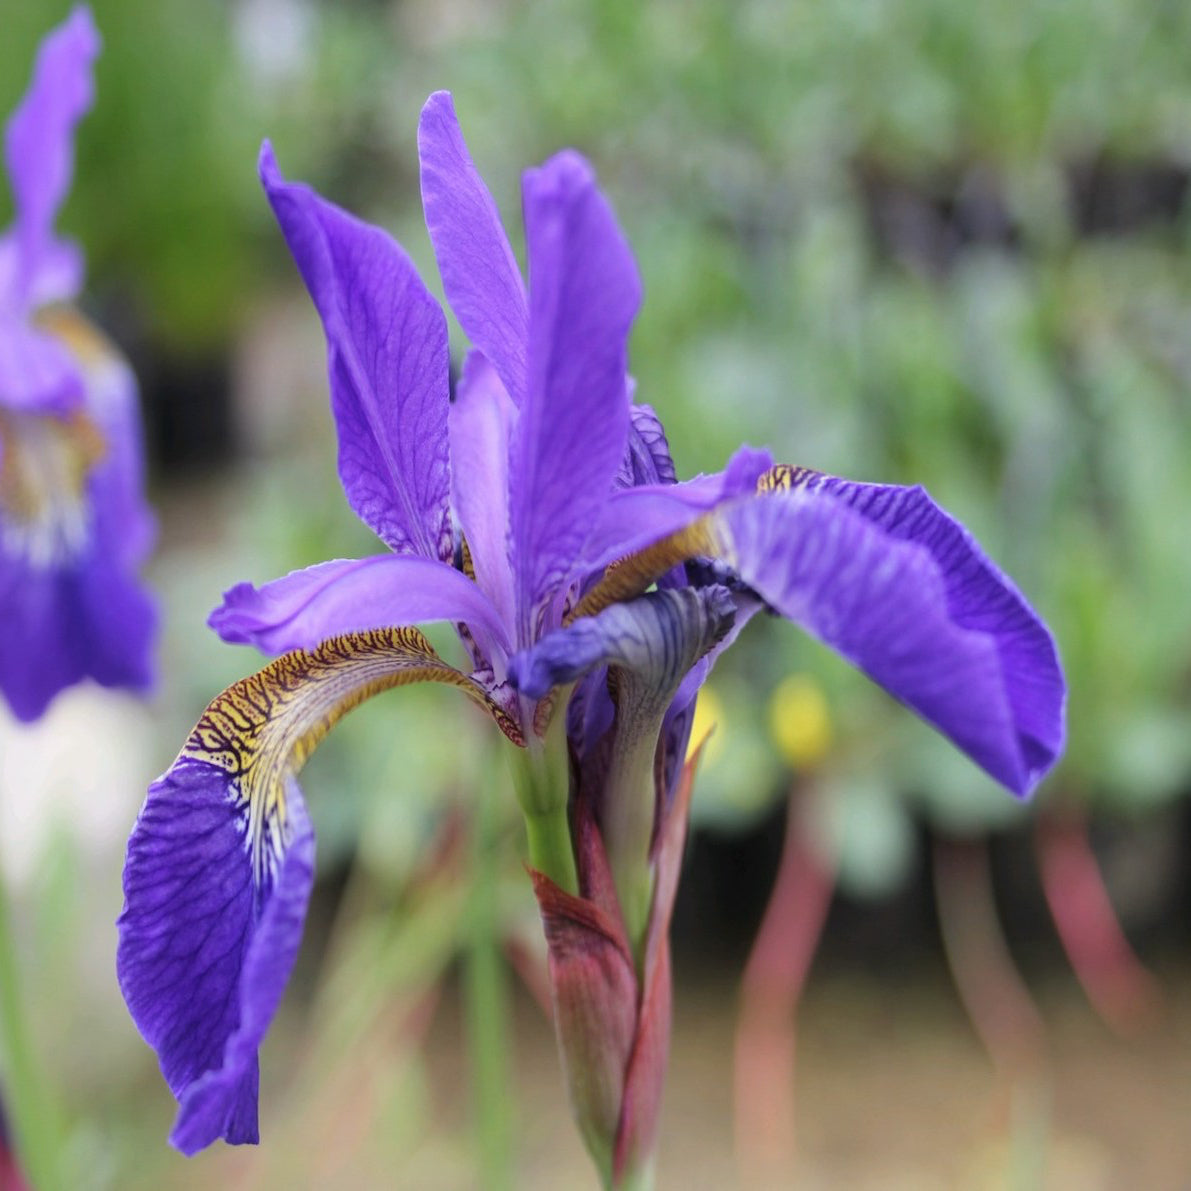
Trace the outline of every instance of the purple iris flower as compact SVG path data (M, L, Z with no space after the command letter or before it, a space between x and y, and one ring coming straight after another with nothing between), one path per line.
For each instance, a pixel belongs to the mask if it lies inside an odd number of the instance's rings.
M669 970L665 939L691 776L682 766L696 692L712 661L758 609L768 608L799 623L863 669L1016 793L1026 795L1062 750L1065 690L1052 638L1015 588L922 489L860 484L774 464L767 452L741 447L723 472L677 483L659 418L633 399L626 345L641 293L633 257L587 161L567 150L524 174L522 191L529 279L526 286L490 195L471 161L447 93L436 93L423 109L418 139L425 217L449 302L471 344L454 400L449 399L447 320L403 251L390 237L282 176L267 144L259 161L263 185L325 328L341 480L350 505L390 549L370 558L324 562L261 586L233 586L209 621L222 637L282 656L216 697L146 801L129 841L117 968L125 998L181 1106L171 1141L188 1154L212 1142L257 1140L257 1052L294 963L314 874L314 837L294 774L339 716L377 692L421 680L455 685L490 714L524 759L519 789L555 979L560 1035L585 1136L605 1171L622 1171L650 1149L668 1022ZM461 669L439 655L414 625L430 620L456 625L468 659Z
M36 720L57 692L88 677L106 686L145 690L152 684L156 607L135 576L155 536L154 523L142 497L143 471L136 384L130 369L96 329L66 305L81 289L84 262L76 245L55 236L52 225L73 173L73 128L93 99L92 65L101 45L89 11L80 7L41 43L30 87L6 127L5 159L15 198L16 222L0 239L0 688L18 719Z

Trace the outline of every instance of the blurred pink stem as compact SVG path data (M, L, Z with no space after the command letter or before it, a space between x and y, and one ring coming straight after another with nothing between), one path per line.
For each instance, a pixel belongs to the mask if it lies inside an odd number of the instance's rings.
M963 842L936 837L933 854L936 902L945 953L959 996L979 1037L996 1065L1010 1081L1035 1072L1043 1060L1045 1031L1042 1019L1009 951L997 915L985 842Z
M1138 960L1122 931L1089 840L1086 818L1073 812L1038 819L1037 844L1044 893L1064 949L1093 1008L1110 1027L1122 1034L1135 1033L1160 1006L1161 996L1157 981Z
M784 844L775 884L743 976L740 1013L735 1037L734 1076L735 1142L737 1159L745 1185L772 1185L774 1178L789 1178L796 1152L794 1078L795 1062L795 1013L830 905L836 876L809 842L807 830L807 798L792 793L788 805Z

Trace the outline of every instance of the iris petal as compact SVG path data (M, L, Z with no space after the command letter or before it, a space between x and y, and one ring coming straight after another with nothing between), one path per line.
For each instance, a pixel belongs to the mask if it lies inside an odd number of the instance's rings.
M601 665L619 666L646 677L650 687L658 692L658 706L642 710L642 715L655 713L660 718L689 668L721 639L731 626L736 610L725 588L698 589L688 587L655 592L627 603L616 603L594 616L577 618L567 627L553 632L510 661L510 682L529 698L542 698L553 686L572 682Z
M294 775L336 721L366 698L383 690L423 680L457 685L488 710L507 733L522 743L515 725L481 687L440 660L418 630L405 628L335 637L312 652L291 652L229 688L208 706L170 770L152 786L128 844L117 966L121 987L137 1026L159 1055L163 1071L181 1107L172 1139L188 1154L221 1136L232 1142L256 1141L257 1050L276 1010L297 951L313 873L313 837Z
M131 371L97 332L75 314L59 310L47 324L62 352L69 352L74 377L82 384L86 399L80 411L67 415L0 411L0 586L0 688L18 719L37 719L57 692L88 677L105 686L145 691L153 684L157 617L155 604L136 574L153 541L156 525L144 499L136 387Z
M574 152L563 152L525 175L523 191L530 270L529 385L514 437L511 460L510 551L517 583L518 645L527 645L537 634L536 619L544 599L557 589L588 535L623 459L629 420L625 373L628 332L640 302L640 283L632 255L588 164Z
M594 526L583 549L582 568L587 574L641 551L650 545L689 526L704 514L730 498L754 491L758 480L773 464L769 451L743 446L735 452L724 471L677 483L655 483L626 488L612 493L598 510ZM674 561L687 556L679 552ZM595 610L588 603L584 609Z
M501 658L509 653L504 628L494 608L476 584L459 571L435 560L406 556L380 555L358 560L333 560L299 570L257 588L245 582L226 591L221 605L210 615L209 624L225 641L254 645L267 653L313 648L328 637L401 623L459 620L468 624L482 644L497 646Z
M670 485L675 483L677 478L664 427L658 415L647 403L630 404L630 424L625 456L615 481L616 488L628 488L636 486L657 484Z
M73 171L75 124L91 106L94 94L92 68L101 43L89 10L81 5L43 41L38 53L30 88L6 125L5 160L12 183L16 207L15 248L4 292L0 293L0 308L8 302L18 308L73 296L81 282L81 260L76 251L54 240L51 229L59 206L68 189Z
M296 956L313 877L314 839L296 783L290 780L286 790L286 834L277 866L257 879L246 849L248 819L240 780L219 766L184 756L152 788L130 841L124 879L126 904L119 923L118 975L129 1009L144 1037L158 1051L164 1076L181 1105L171 1140L188 1155L221 1137L232 1143L257 1142L257 1051L278 1004Z
M339 472L348 500L355 512L395 551L449 560L453 551L448 509L448 337L444 315L401 248L383 231L354 218L301 184L288 182L281 176L267 141L260 154L260 178L323 323L326 335L332 406L339 434Z
M940 730L999 781L1020 794L1027 794L1057 759L1063 743L1065 688L1052 637L1010 582L986 558L969 534L933 504L921 489L867 488L842 499L828 491L798 491L728 504L711 515L711 531L718 541L711 553L725 560L766 602L826 642Z
M482 354L474 351L468 355L450 411L452 501L471 555L477 584L489 596L504 624L513 624L513 582L507 552L508 520L508 451L517 411L495 371Z
M473 163L458 124L450 93L438 92L429 97L420 117L418 136L422 195L425 217L448 301L468 339L492 364L514 404L522 403L526 382L529 318L524 283L491 195Z

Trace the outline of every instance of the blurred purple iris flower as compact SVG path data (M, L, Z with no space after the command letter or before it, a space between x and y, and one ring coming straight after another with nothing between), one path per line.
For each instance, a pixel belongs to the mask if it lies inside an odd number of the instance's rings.
M213 700L169 770L152 787L129 842L118 963L123 994L181 1106L171 1141L188 1154L212 1142L257 1140L257 1052L294 963L313 879L314 840L295 772L340 715L379 691L418 680L453 684L485 708L528 760L521 796L550 953L564 1063L584 1137L609 1181L649 1159L656 1122L669 1019L668 921L685 827L691 767L682 768L696 693L713 660L758 609L792 618L867 672L1017 794L1028 794L1063 747L1065 688L1050 633L965 530L916 488L861 484L774 464L767 452L741 447L723 472L677 483L661 423L627 380L627 340L641 294L633 257L587 162L569 150L524 174L522 192L529 273L528 288L444 92L429 98L418 132L425 217L449 302L471 344L454 400L449 399L447 320L403 251L390 237L281 175L266 144L259 164L264 187L325 328L341 482L352 507L390 549L385 555L325 562L267 584L233 586L209 621L223 638L284 655ZM448 664L413 625L429 620L454 623L469 657L463 669Z
M15 223L0 239L0 688L17 718L35 720L59 691L88 677L106 686L145 690L152 684L156 607L135 576L154 536L154 522L142 498L143 466L135 379L122 359L92 326L64 304L78 294L84 266L77 245L54 236L53 223L73 172L73 128L93 99L92 65L101 45L89 11L80 7L42 42L29 89L6 127L5 159L15 198Z

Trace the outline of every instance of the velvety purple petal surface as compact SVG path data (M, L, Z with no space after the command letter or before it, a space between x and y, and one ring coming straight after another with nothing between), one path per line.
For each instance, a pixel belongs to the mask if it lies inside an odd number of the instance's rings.
M510 540L516 587L519 645L528 645L538 633L537 618L544 599L559 585L586 539L623 459L629 423L626 383L627 337L640 300L640 283L632 255L588 164L574 152L563 152L524 176L523 191L530 272L529 385L514 438L511 463Z
M284 180L266 141L260 156L260 179L323 323L326 336L332 407L339 433L339 473L351 507L394 551L449 560L453 547L448 508L448 337L445 317L402 249L386 233L351 216L304 185Z
M152 787L129 842L124 878L125 906L119 921L118 979L132 1016L145 1039L157 1051L164 1076L181 1104L171 1141L189 1155L221 1137L232 1143L257 1142L258 1049L276 1010L296 956L313 879L314 839L298 787L291 779L286 789L289 841L271 876L257 886L245 842L245 809L236 802L229 773L205 762L182 758Z
M327 638L359 630L447 620L467 622L482 644L499 649L501 657L508 654L507 635L495 610L480 588L461 572L437 560L395 555L381 555L358 560L334 560L296 571L258 588L243 582L225 592L222 605L212 612L208 624L227 642L251 644L268 653L280 653L293 649L312 649Z
M450 94L442 90L431 95L421 113L418 131L422 199L427 224L448 301L469 341L491 362L515 405L522 402L526 388L529 316L524 283L491 195L473 163L458 123Z
M13 190L16 210L15 259L6 293L0 295L0 307L21 308L36 294L42 300L72 296L81 280L79 263L65 272L63 250L54 242L52 230L57 210L68 189L73 171L75 125L94 100L92 67L101 45L89 8L80 6L41 42L30 87L7 123L5 138L5 159ZM39 284L38 273L46 265L54 285Z
M898 541L914 542L931 552L944 582L949 612L957 624L968 630L988 633L995 641L1016 728L1028 753L1026 766L1049 768L1065 746L1065 684L1053 636L1010 579L988 558L968 530L933 501L924 487L869 484L826 476L808 481L808 488L829 493Z
M497 374L482 354L473 351L466 359L450 411L451 471L452 504L469 548L478 585L488 595L505 625L513 624L513 582L508 556L508 464L509 446L517 412Z
M143 692L152 687L155 675L153 656L157 622L156 604L136 579L114 563L98 541L94 541L83 556L62 567L33 565L25 557L0 550L0 624L0 688L16 718L28 723L39 718L60 691L89 677L104 686Z
M1063 745L1065 688L1052 637L1018 592L982 553L970 535L929 500L923 490L860 485L829 491L797 491L730 503L718 514L728 562L767 603L818 636L930 722L998 780L1019 794L1026 795L1055 762Z

